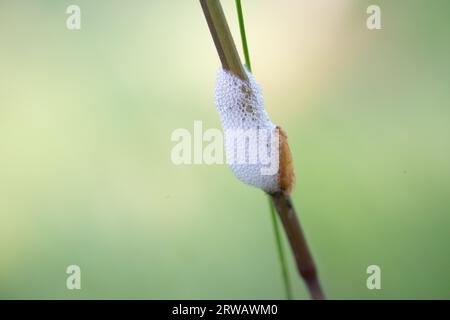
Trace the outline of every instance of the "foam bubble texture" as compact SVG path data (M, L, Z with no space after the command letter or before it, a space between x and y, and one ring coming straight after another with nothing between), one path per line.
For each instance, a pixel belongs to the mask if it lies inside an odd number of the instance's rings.
M224 69L220 68L218 72L215 93L215 101L221 120L225 136L225 149L227 156L227 161L231 169L237 178L245 183L259 188L269 193L279 191L279 176L278 172L279 156L278 132L275 125L271 122L264 108L264 102L261 89L255 80L252 74L246 70L249 81L242 80ZM234 140L229 138L229 132L238 132L240 130L247 133L251 132L256 133L258 146L257 147L250 143L248 139L244 145L246 162L230 161L230 157L236 160L237 153L242 151ZM263 143L270 148L265 149L271 157L269 162L261 160L261 147ZM258 154L256 163L248 160L253 156L255 152Z

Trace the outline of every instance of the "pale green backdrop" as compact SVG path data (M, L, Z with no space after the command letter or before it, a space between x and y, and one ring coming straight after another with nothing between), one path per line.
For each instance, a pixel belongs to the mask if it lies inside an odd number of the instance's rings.
M202 120L205 128L221 127L213 102L214 83L219 61L198 1L86 1L24 1L0 0L0 298L24 298L267 299L285 298L266 198L262 192L239 183L225 165L175 166L170 160L172 130L179 128L192 129L194 120ZM362 1L358 0L243 0L253 71L263 88L267 109L274 121L287 129L294 157L298 183L293 198L316 259L327 296L336 299L450 298L450 256L449 252L450 206L450 37L449 0ZM82 291L68 291L65 286L67 265L78 264L82 270ZM66 27L66 7L78 3L82 12L82 30L69 32ZM382 30L370 31L366 28L366 7L378 3L382 11ZM382 290L366 289L366 267L375 263L382 268ZM235 40L239 40L238 25L233 0L222 0ZM308 298L289 253L289 268L297 299Z

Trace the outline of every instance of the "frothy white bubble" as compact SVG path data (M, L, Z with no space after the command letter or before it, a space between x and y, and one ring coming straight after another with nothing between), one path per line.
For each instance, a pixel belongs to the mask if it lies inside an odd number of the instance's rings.
M264 108L264 102L261 89L255 80L252 74L247 71L248 81L242 80L231 73L221 68L218 72L215 93L215 101L226 137L225 142L225 149L229 166L238 179L245 183L259 188L267 192L274 192L279 190L279 146L278 131L275 126L270 120ZM249 159L257 158L256 163L249 161L243 164L242 161L232 161L238 156L244 154ZM227 132L238 132L242 132L241 137L227 137Z

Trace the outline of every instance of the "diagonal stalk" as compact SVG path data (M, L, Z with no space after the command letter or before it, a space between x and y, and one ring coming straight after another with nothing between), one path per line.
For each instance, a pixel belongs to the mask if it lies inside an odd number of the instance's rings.
M298 271L300 275L304 280L313 299L324 299L325 297L320 285L316 268L308 247L305 237L289 195L283 192L279 192L270 195L273 203L281 220L287 236L296 261ZM219 0L200 0L201 5L216 47L223 68L231 72L243 80L249 80L242 65Z
M292 288L291 288L289 276L285 257L283 247L282 240L276 215L274 205L270 197L269 198L269 205L271 213L272 219L272 223L276 242L280 263L282 274L285 289L286 299L291 300L293 299Z
M321 288L316 267L307 243L297 215L293 206L290 196L282 192L279 192L271 195L273 201L283 225L293 252L299 274L304 280L308 288L311 298L315 300L321 300L326 299Z
M200 0L201 5L217 50L223 69L230 71L241 79L244 80L248 80L247 75L242 65L234 42L226 20L224 14L221 4L218 0Z

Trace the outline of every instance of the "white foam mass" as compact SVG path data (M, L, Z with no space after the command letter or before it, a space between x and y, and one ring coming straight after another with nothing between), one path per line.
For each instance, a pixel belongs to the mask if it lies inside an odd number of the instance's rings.
M227 157L227 162L236 177L245 183L259 188L269 193L279 191L279 148L278 131L269 118L264 108L264 102L261 89L250 72L246 70L249 81L242 80L230 72L220 68L218 72L215 93L215 103L220 116L225 136L225 149Z

